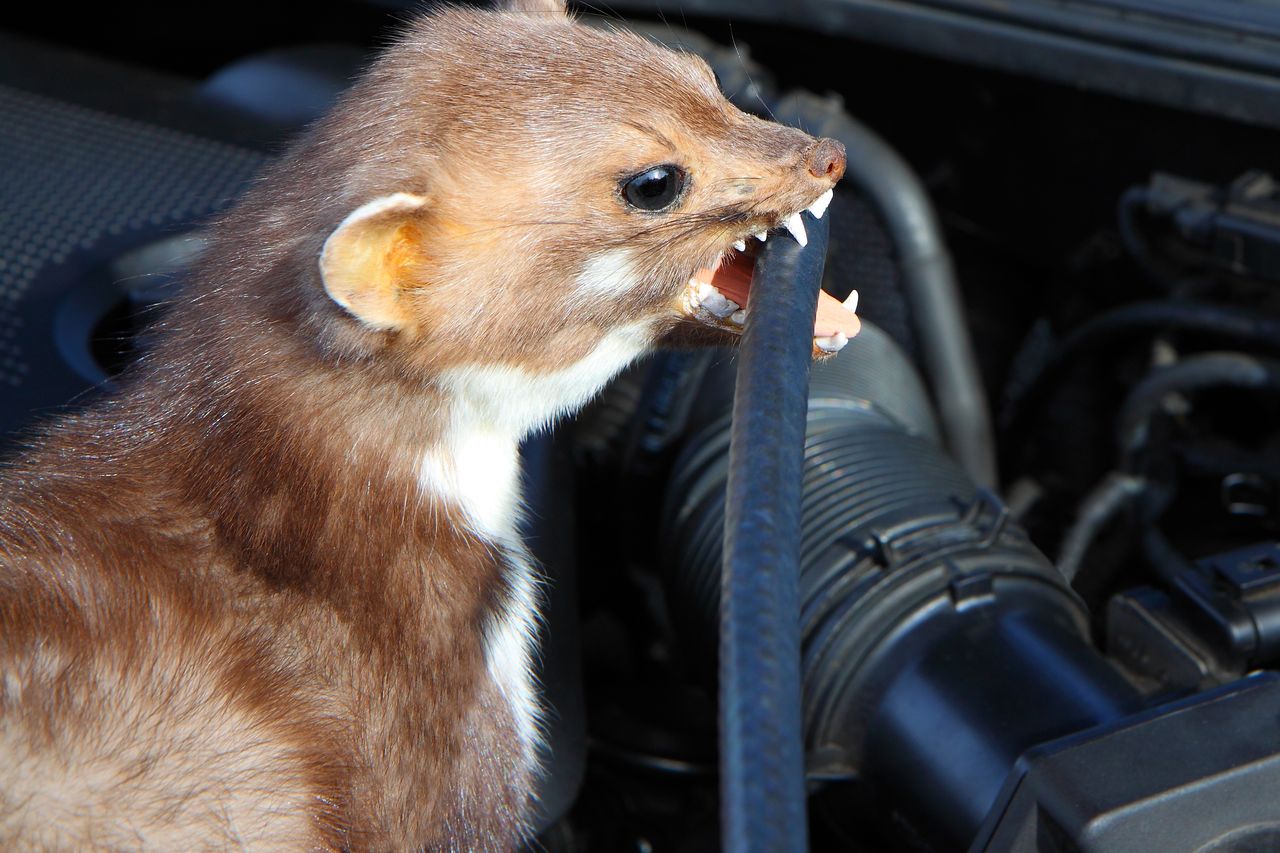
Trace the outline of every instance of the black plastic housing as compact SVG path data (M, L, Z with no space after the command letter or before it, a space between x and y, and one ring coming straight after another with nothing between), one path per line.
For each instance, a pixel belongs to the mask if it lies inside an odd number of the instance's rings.
M1162 588L1144 586L1120 592L1108 602L1107 616L1109 652L1123 663L1128 670L1148 680L1164 695L1179 695L1229 682L1251 670L1275 664L1280 657L1280 543L1268 541L1203 558L1194 564L1181 558L1167 566L1168 583Z
M1045 745L1021 758L970 853L1155 853L1265 853L1280 849L1280 739L1280 677L1268 673Z

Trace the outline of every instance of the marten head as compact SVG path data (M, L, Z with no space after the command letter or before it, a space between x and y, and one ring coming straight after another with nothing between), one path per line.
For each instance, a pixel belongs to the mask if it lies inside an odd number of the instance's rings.
M564 372L602 353L615 362L601 378L585 369L597 386L628 360L683 325L703 330L705 337L728 343L741 330L752 248L773 228L801 229L799 211L822 212L846 164L842 145L745 114L725 100L707 63L626 32L602 30L572 21L557 0L519 0L498 11L441 9L415 23L347 94L341 104L275 174L300 184L293 197L306 212L316 280L318 334L331 353L394 359L400 371L432 378L454 369L504 367L528 376ZM819 338L857 331L851 314L828 329L814 328Z

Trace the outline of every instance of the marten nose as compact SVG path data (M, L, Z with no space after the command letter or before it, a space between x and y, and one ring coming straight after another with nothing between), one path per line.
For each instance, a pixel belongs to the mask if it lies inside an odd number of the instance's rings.
M846 161L845 147L839 142L829 138L824 138L819 140L815 146L809 151L807 166L809 173L816 178L827 178L834 181L839 180L845 171Z

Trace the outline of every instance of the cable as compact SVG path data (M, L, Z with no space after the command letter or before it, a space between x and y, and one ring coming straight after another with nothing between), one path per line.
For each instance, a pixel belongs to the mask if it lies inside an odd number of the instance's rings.
M1040 368L1024 378L1007 393L1000 420L1004 428L1013 429L1020 420L1031 412L1057 376L1087 353L1096 353L1104 347L1131 340L1134 334L1144 332L1177 331L1209 335L1229 341L1236 346L1251 346L1261 349L1280 350L1280 321L1248 311L1205 303L1187 302L1148 301L1130 304L1091 319L1066 335L1050 357L1044 360Z
M1209 353L1191 356L1175 364L1153 371L1132 390L1124 402L1119 416L1118 439L1124 470L1132 470L1137 452L1141 450L1148 439L1151 420L1169 394L1194 391L1217 387L1229 387L1280 390L1280 361L1237 353Z
M1122 193L1117 208L1117 222L1122 242L1149 281L1166 291L1178 281L1178 271L1171 266L1164 270L1160 261L1153 251L1139 224L1139 217L1147 207L1150 196L1148 188L1144 186L1133 186Z
M1147 481L1143 478L1119 472L1111 472L1086 498L1082 503L1075 522L1064 538L1056 566L1069 584L1073 582L1094 540L1116 515L1131 503L1133 499L1144 491Z
M1058 569L1069 582L1074 580L1094 540L1114 517L1147 489L1149 480L1136 472L1137 456L1148 440L1151 421L1169 394L1218 387L1265 388L1280 390L1280 361L1255 357L1239 353L1210 353L1189 357L1173 365L1152 371L1126 397L1117 421L1122 470L1112 472L1090 492L1081 504L1076 520L1064 538L1057 563ZM1144 543L1150 557L1153 547L1162 555L1172 547L1163 542Z

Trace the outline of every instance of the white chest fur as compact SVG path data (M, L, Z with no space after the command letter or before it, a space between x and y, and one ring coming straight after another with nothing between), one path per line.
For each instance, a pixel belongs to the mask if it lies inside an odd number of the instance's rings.
M535 568L518 534L522 508L518 444L526 435L581 407L614 376L649 348L651 337L647 323L620 328L605 336L587 357L554 373L535 373L513 366L473 367L452 371L442 379L452 404L451 424L443 442L424 451L419 468L419 485L429 497L450 502L460 508L473 532L504 550L509 560L509 593L485 631L485 649L488 671L512 707L529 766L535 762L539 714L531 670L538 615Z
M538 710L530 667L536 632L537 606L535 570L518 534L521 504L520 473L518 441L508 433L495 432L478 427L455 430L445 445L423 453L419 471L420 486L434 498L443 498L459 506L473 532L497 546L507 557L508 596L485 629L485 655L489 674L511 706L528 764L532 764L536 745Z

